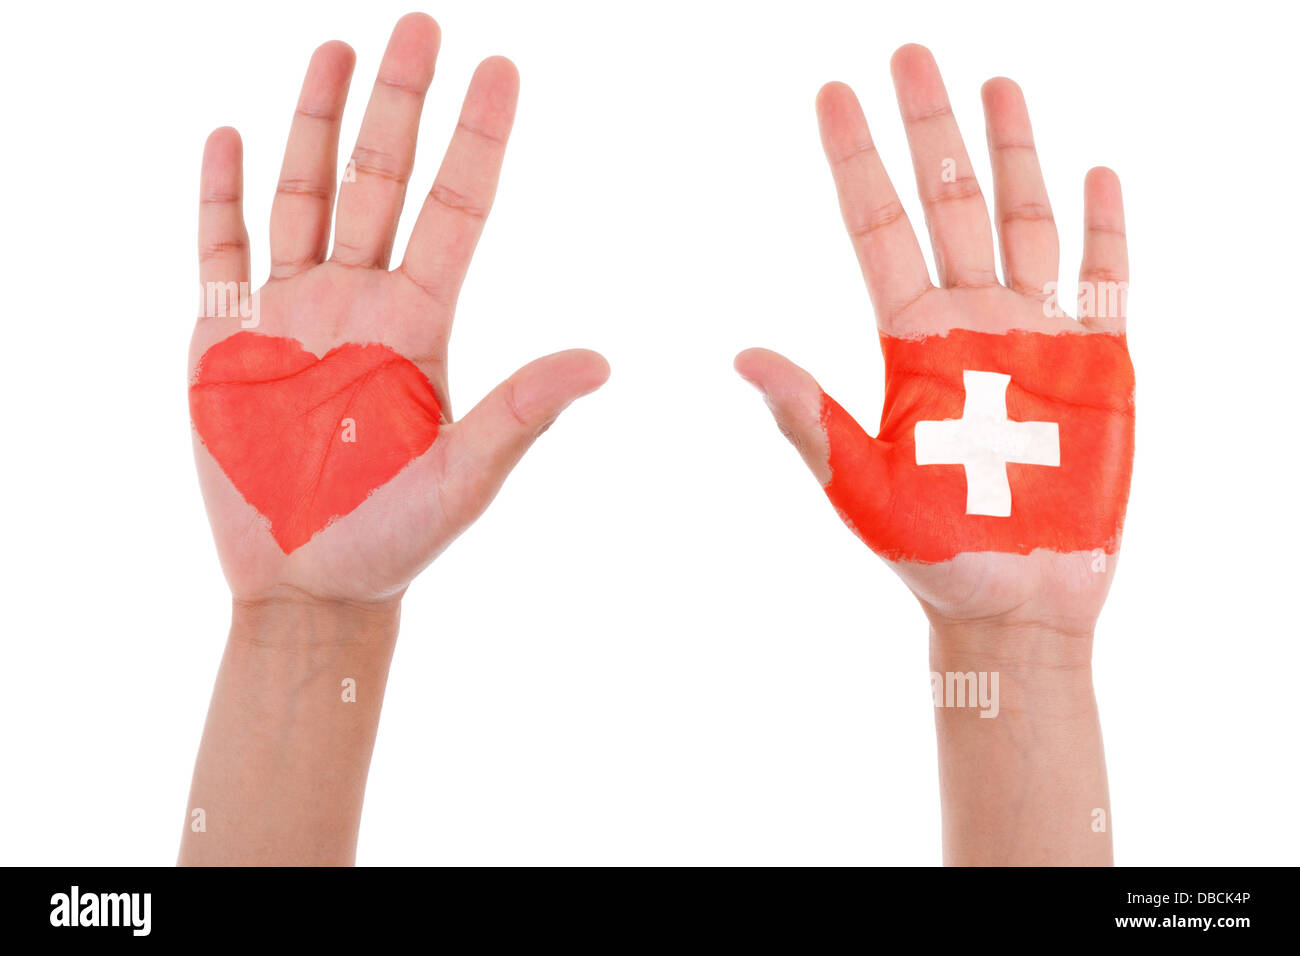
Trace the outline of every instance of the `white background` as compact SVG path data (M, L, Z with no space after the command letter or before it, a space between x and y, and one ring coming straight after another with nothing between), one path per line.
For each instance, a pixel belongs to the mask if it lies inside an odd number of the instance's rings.
M812 99L831 78L854 85L913 222L922 222L887 66L896 46L917 40L935 51L985 189L991 192L978 86L999 73L1024 86L1062 238L1063 278L1072 285L1080 251L1082 176L1092 164L1112 165L1124 183L1131 248L1130 346L1138 372L1138 450L1123 560L1097 635L1096 666L1119 864L1295 864L1297 860L1296 392L1296 174L1294 25L1271 20L1285 5L999 4L994 3L707 4L439 3L444 45L425 114L412 197L430 184L475 63L499 52L518 62L523 92L498 201L461 298L451 352L454 405L461 412L526 360L563 347L596 347L614 367L608 386L572 407L537 444L484 517L410 587L369 785L359 863L938 863L937 783L924 620L904 586L840 522L754 392L730 370L738 349L765 344L802 363L865 424L877 420L883 373L870 310L819 147ZM266 224L291 112L311 49L338 37L359 53L342 143L349 151L381 52L404 3L10 4L4 13L2 196L3 673L0 677L0 863L168 864L176 858L194 756L228 622L228 599L192 471L184 367L197 281L195 242L199 157L206 132L227 123L242 131L255 279L267 274ZM395 253L398 261L419 202L409 202Z

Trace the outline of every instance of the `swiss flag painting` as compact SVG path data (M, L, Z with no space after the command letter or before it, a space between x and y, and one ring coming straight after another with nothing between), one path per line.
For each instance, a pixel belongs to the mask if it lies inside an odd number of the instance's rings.
M1134 444L1134 376L1123 334L1014 332L989 333L954 328L944 333L910 337L881 336L887 376L880 431L873 439L834 401L823 394L821 420L829 446L830 479L824 490L846 523L877 553L892 561L939 563L965 552L1029 553L1039 548L1062 553L1117 549L1127 499Z

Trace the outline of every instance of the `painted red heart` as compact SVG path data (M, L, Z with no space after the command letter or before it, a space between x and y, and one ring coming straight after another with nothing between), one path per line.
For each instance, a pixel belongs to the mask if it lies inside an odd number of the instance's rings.
M407 359L383 345L346 343L318 358L295 340L242 331L211 347L201 359L189 392L192 421L204 445L243 497L270 521L272 536L288 555L337 518L347 515L431 446L438 433L441 411L436 395L426 376Z

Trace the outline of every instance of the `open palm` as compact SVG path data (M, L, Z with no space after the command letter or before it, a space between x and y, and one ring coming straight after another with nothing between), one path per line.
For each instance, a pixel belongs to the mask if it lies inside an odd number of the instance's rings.
M932 284L913 230L888 178L854 94L843 84L828 84L818 97L818 114L843 213L874 305L886 360L886 402L880 430L873 439L825 396L811 375L771 351L752 349L737 357L738 371L764 392L781 426L855 531L896 569L935 621L1044 625L1071 634L1090 633L1111 580L1128 489L1133 437L1132 372L1125 345L1123 303L1089 296L1077 322L1053 307L1059 260L1058 241L1022 95L1011 80L993 79L983 88L1004 281L998 281L989 216L933 58L922 46L903 46L891 64L938 271L939 286ZM940 368L925 349L963 349L971 342L967 367L980 368L996 352L996 372L1009 374L1008 399L1030 404L1045 422L1073 416L1070 437L1099 452L1088 465L1081 493L1050 508L1023 492L1029 464L1011 464L1011 487L1022 489L1020 507L1009 514L950 507L908 487L906 471L920 465L913 432L930 407L962 408L962 369ZM1085 182L1085 244L1080 288L1126 289L1127 258L1118 180L1108 169L1093 169ZM930 472L925 479L937 486L936 473L960 484L961 472ZM989 547L989 528L1012 546ZM1061 448L1062 464L1078 445ZM1095 540L1072 530L1087 527Z
M271 275L256 297L256 327L242 329L239 315L200 317L190 350L192 412L220 436L195 433L195 450L203 493L225 572L237 600L252 601L297 594L321 599L366 602L393 598L485 508L529 445L570 402L603 384L609 368L597 353L576 349L542 358L519 370L458 421L451 416L445 359L456 299L494 195L517 99L518 77L510 61L493 57L480 65L470 85L455 133L398 268L388 270L398 220L413 167L419 118L439 47L439 29L432 19L415 13L399 21L390 40L334 210L339 127L354 61L352 50L338 41L319 47L312 59L294 117L271 217ZM351 343L397 354L382 365L418 369L403 380L357 377L338 406L314 402L275 425L283 436L289 428L300 457L338 461L338 414L319 435L301 431L322 414L347 413L356 394L380 411L347 453L373 456L375 444L392 444L391 430L426 436L410 461L367 493L359 504L289 543L234 481L253 471L260 482L297 488L296 459L285 462L287 442L257 445L252 425L229 412L232 407L259 409L259 395L281 398L275 381L204 382L199 376L212 347L222 344L224 366L253 369L269 337L301 345L309 362ZM200 206L200 267L203 286L249 282L249 246L242 216L241 142L234 129L214 131L205 147ZM301 497L330 499L330 473L322 468ZM239 460L241 471L216 459L217 447ZM239 407L224 400L225 393L256 396ZM333 250L327 257L332 211L336 220ZM288 498L295 516L311 503Z

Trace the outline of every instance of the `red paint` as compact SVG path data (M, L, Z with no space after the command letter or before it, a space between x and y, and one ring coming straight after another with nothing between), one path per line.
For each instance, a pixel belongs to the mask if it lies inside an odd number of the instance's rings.
M349 513L432 445L438 433L441 410L431 383L413 363L384 345L345 344L318 358L295 340L243 331L222 341L204 353L190 391L191 418L201 440L241 495L270 522L272 535L286 555L301 546L332 521ZM355 442L343 442L345 418L355 421Z
M986 333L955 329L946 334L909 339L881 336L886 372L886 393L878 439L872 439L838 404L823 394L821 419L829 444L831 478L824 489L841 516L872 549L888 559L933 563L950 559L958 553L988 551L1026 554L1038 548L1064 553L1100 549L1112 554L1118 546L1130 481L1134 441L1134 375L1123 336L1098 334ZM964 402L963 369L1008 373L1012 378L1006 396L1010 420L1059 422L1060 467L1007 464L1012 496L1011 516L966 515L966 475L961 465L916 465L913 433L916 421L962 418Z

